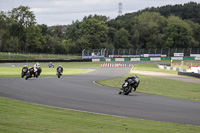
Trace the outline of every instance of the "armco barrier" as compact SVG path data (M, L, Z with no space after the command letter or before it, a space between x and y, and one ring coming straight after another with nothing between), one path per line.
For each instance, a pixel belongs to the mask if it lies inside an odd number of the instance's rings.
M162 61L167 60L165 61L176 60L180 60L178 61L185 60L200 60L200 58L196 57L146 57L144 58L113 58L99 59L92 59L92 62L96 62L107 61L160 61L160 60Z

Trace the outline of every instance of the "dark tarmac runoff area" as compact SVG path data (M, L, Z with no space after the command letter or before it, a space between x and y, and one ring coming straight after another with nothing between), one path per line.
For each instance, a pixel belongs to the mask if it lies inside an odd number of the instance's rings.
M57 77L49 78L32 78L27 80L20 78L0 78L0 96L21 101L44 105L57 107L62 108L95 113L104 114L123 117L135 118L149 120L158 121L191 125L200 126L200 102L191 101L185 100L145 94L136 92L132 93L127 96L118 94L118 89L98 85L93 82L95 81L119 77L124 76L130 72L131 68L129 67L121 67L119 68L98 68L91 72L84 74L69 76L62 76L59 80Z

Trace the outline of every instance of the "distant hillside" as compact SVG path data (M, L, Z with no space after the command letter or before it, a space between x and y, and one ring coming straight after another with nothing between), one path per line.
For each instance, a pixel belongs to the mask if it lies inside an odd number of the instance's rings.
M156 7L155 9L155 7L147 8L143 10L137 12L131 13L126 14L117 18L118 19L123 20L127 19L131 19L136 16L137 16L142 13L147 11L150 12L158 12L163 16L167 17L171 15L174 15L179 17L183 19L184 20L189 19L187 20L191 20L200 24L200 3L191 2L184 4L168 5L160 7Z

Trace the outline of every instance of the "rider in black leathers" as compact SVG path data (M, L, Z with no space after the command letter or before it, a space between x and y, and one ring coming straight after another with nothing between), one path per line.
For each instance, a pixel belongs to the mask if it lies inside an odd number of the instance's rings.
M57 73L59 69L60 70L62 74L63 70L63 68L60 64L57 68Z
M22 69L22 72L24 69L27 73L28 69L28 68L26 64Z
M35 78L34 67L31 67L27 70L30 71L30 76L31 78L33 74ZM31 72L31 70L32 70L32 71Z
M28 68L26 64L22 69L21 77L23 78L26 74L28 72Z
M135 82L133 87L135 92L136 90L136 89L139 85L140 81L138 76L136 75L135 75L131 77L128 77L124 80L127 81L130 79L131 79ZM125 89L123 88L123 86L121 90Z

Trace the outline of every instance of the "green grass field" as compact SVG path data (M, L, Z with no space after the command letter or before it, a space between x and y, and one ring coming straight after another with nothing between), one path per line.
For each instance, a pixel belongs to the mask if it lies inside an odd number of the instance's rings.
M139 87L137 88L137 92L145 93L150 94L163 96L168 97L183 99L196 101L200 101L200 84L190 83L183 82L181 81L177 81L169 79L159 78L141 75L139 74L137 74L139 77L141 81ZM98 81L96 82L102 85L120 89L126 77L134 75L134 73L132 73L120 78L109 79L100 81Z
M26 54L12 53L0 52L0 60L39 60L39 59L43 60L48 59L46 60L51 59L82 59L82 57L80 56L72 56L68 55L52 54Z
M84 73L90 72L94 70L94 68L97 68L101 66L98 64L85 64L73 63L74 64L68 63L58 63L54 64L55 66L55 68L48 68L48 63L41 63L42 72L40 76L41 77L56 77L56 68L60 65L62 65L63 69L64 69L63 74L63 76L70 75L74 75ZM24 65L21 65L20 63L14 65L10 64L6 64L10 66L0 66L0 78L16 78L21 77L21 70ZM29 64L28 63L28 67L32 67L34 64L35 63Z
M157 63L149 63L145 64L139 64L135 65L134 70L150 71L158 72L162 72L170 74L176 74L179 72L175 71L171 71L163 69L159 69L157 66Z
M187 125L170 123L153 121L128 118L117 117L90 113L74 111L65 109L56 108L22 102L0 97L0 133L196 133L200 132L200 127ZM163 80L160 78L154 78L147 76L139 75L141 83L138 89L139 92L147 93L156 95L160 95L179 98L197 101L200 101L199 95L200 93L200 89L199 84L190 84L182 82L170 80ZM100 64L81 64L81 66L77 63L73 64L61 64L64 68L64 74L66 71L66 75L70 73L75 74L75 71L80 70L88 70L100 67ZM0 78L7 77L16 77L20 76L22 65L17 65L14 67L0 67ZM97 81L100 83L105 85L109 85L119 89L125 77L120 78L110 79L109 80ZM43 69L41 76L55 76L55 68L48 68L46 64L40 64ZM155 66L157 64L145 64L143 65L135 66L135 69L149 70L167 72L169 71L164 70L158 70ZM5 71L7 71L7 75L6 77ZM129 74L126 76L133 75L134 74ZM182 98L180 96L183 94ZM57 65L61 63L55 64Z
M56 108L38 105L17 101L4 98L0 98L0 132L3 133L196 133L200 132L200 127L169 123L164 122L160 122L145 120L118 117L89 113Z
M196 101L200 101L200 84L183 82L169 79L159 78L153 77L137 74L139 77L141 81L139 87L137 88L137 92L145 93L150 94L163 96L168 97L183 99ZM123 77L119 78L110 79L99 81L96 82L100 84L102 85L120 89L125 79L125 78L136 74L133 73L129 73L129 74ZM142 70L147 71L162 72L172 74L177 74L177 72L175 71L171 71L157 68L157 64L155 63L150 63L148 64L138 64L132 69L135 70Z

